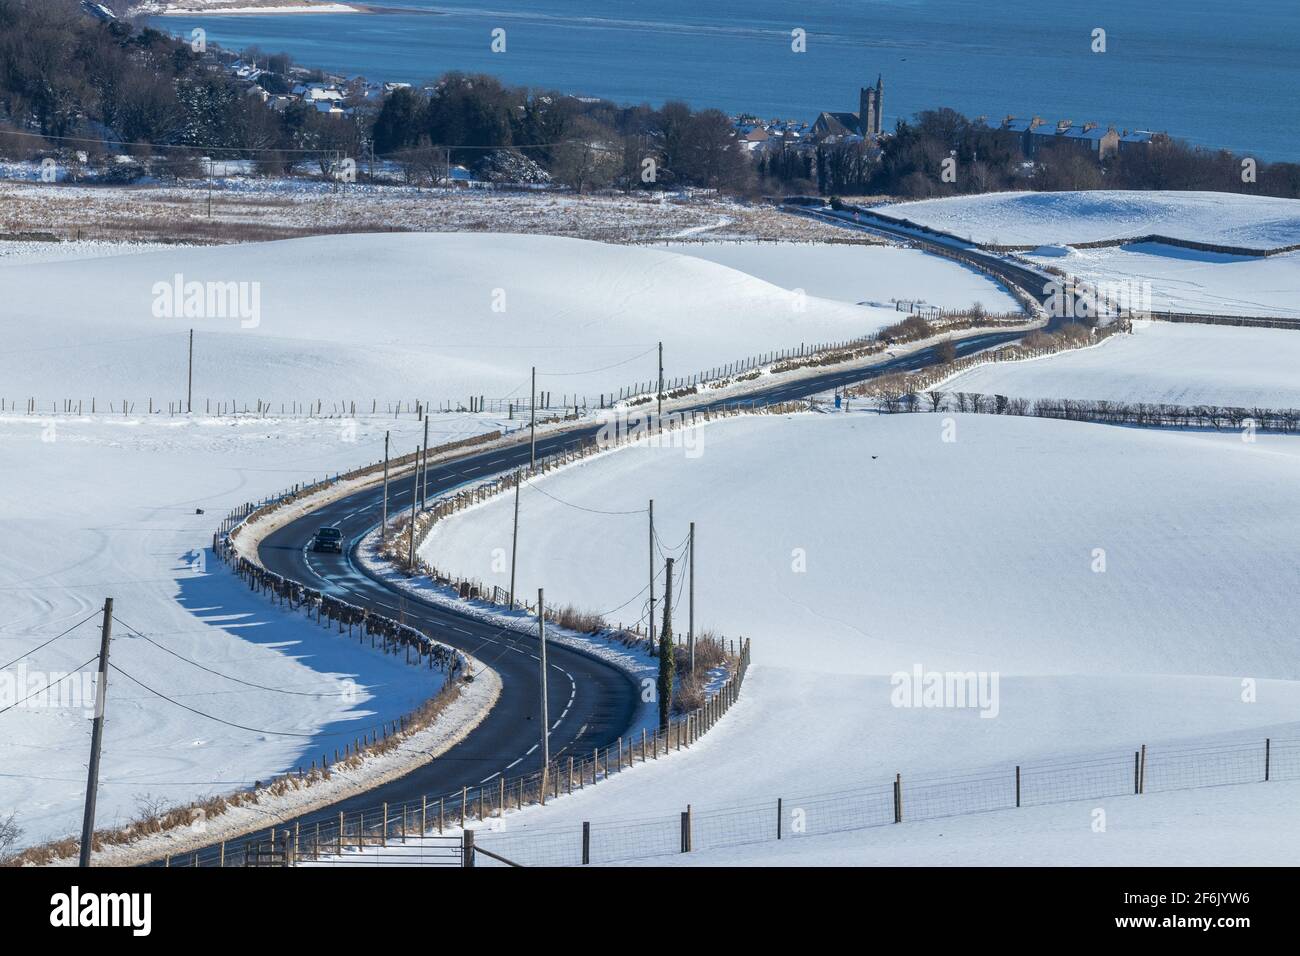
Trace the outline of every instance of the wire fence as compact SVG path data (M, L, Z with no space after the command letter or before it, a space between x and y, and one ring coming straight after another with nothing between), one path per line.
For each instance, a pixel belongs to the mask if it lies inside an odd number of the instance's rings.
M939 776L895 777L889 781L704 810L688 807L676 813L581 823L573 826L533 829L510 828L508 812L538 801L535 787L520 800L509 795L503 804L484 797L486 789L462 791L455 800L439 799L343 816L335 823L271 830L261 836L168 861L170 865L201 866L377 865L384 866L568 866L650 860L678 854L846 833L907 823L1031 807L1214 787L1300 779L1300 738L1162 747L1000 765ZM583 786L561 777L546 786L552 800ZM663 735L656 735L655 754L666 752ZM597 770L600 779L617 770L612 763ZM576 778L592 771L590 763ZM517 793L512 783L504 792Z
M746 805L706 810L687 808L677 813L654 818L590 822L574 827L534 830L478 829L473 844L523 866L569 866L651 859L674 854L849 832L918 821L1079 801L1261 782L1300 779L1300 738L1150 749L1143 745L1130 752L1079 756L1014 765L1008 764L951 775L902 778L835 791L778 798ZM496 861L479 859L479 865L495 865Z

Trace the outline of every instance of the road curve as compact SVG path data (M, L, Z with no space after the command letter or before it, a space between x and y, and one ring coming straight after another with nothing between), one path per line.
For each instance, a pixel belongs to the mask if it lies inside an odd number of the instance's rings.
M500 628L405 594L401 608L406 620L447 644L468 652L497 671L503 683L499 700L479 726L448 751L400 777L322 808L277 821L277 826L335 821L340 813L372 808L380 804L419 800L423 795L458 797L462 787L495 786L498 775L517 776L540 768L538 651L536 638ZM392 617L399 611L399 594L361 569L355 553L361 539L379 523L382 491L376 486L339 499L269 534L259 545L259 558L269 570L346 601ZM553 643L548 646L551 758L586 755L628 733L639 701L639 689L627 673L596 658ZM704 401L684 409L685 413L729 406L763 406L806 397L889 373L916 370L939 362L937 347L931 346L869 367L827 372L773 384L739 399ZM528 465L530 451L527 442L472 453L429 468L429 494L441 493L464 483ZM599 426L588 425L537 438L539 458L580 444L595 434ZM954 342L959 357L1014 341L1024 333L998 330ZM306 548L316 529L322 526L339 527L346 543L342 554L313 553ZM390 513L409 507L414 479L408 475L389 481ZM1017 265L1000 274L995 261L989 271L1023 287L1025 276ZM900 237L924 249L928 241L909 234ZM841 222L847 228L866 228L859 223Z

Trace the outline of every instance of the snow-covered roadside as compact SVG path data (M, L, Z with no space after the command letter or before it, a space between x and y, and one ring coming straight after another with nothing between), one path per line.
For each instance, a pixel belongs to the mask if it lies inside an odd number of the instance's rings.
M392 588L498 627L502 634L513 631L536 636L535 617L522 611L511 611L489 605L484 602L460 597L452 587L440 585L426 577L411 578L397 569L379 553L379 535L377 529L364 539L358 551L358 561L363 570ZM641 644L625 644L611 634L584 634L548 621L546 629L547 641L571 648L606 662L625 672L637 682L654 681L658 671L657 659ZM658 725L657 704L642 697L629 731L654 731Z
M1114 339L1121 338L1121 335L1108 335L1089 344L1040 355L1033 355L1016 359L1011 362L999 362L992 358L992 350L971 357L979 359L970 366L956 370L927 385L927 390L937 390L947 388L955 383L962 384L972 380L968 377L976 370L992 365L1019 365L1050 360L1068 352L1085 351L1099 348ZM957 390L972 390L970 389L958 388Z
M93 855L92 866L131 866L169 856L179 855L274 826L278 822L360 794L399 777L441 755L462 740L481 723L501 695L501 681L496 672L466 654L475 675L474 681L457 683L455 699L428 726L403 736L398 744L386 753L364 755L359 768L334 767L328 780L316 779L295 788L293 777L286 778L292 789L280 793L258 790L256 804L231 807L213 818L196 813L194 825L146 837L130 845L107 847ZM72 866L76 861L70 858L59 862Z

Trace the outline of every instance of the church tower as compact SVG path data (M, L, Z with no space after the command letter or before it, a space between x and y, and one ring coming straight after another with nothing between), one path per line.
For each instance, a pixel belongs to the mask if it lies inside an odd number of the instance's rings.
M882 131L883 95L883 81L882 76L878 74L877 83L874 88L870 87L860 88L860 97L859 124L863 137L880 136Z
M864 137L879 136L882 130L883 96L883 80L879 73L875 88L869 87L860 88L859 130Z

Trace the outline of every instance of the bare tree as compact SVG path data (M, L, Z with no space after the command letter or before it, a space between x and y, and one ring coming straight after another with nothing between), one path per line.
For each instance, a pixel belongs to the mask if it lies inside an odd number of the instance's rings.
M8 817L0 818L0 860L4 859L15 846L22 837L23 831L16 823L16 813L11 812Z

